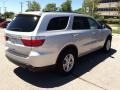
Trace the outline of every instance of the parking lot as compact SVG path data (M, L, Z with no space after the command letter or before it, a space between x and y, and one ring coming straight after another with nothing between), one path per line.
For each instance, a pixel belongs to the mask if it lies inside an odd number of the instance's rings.
M61 76L57 74L53 71L43 71L34 73L23 69L9 62L5 56L5 47L4 34L4 30L2 29L0 29L0 90L35 90L48 89L67 90L120 90L120 35L114 34L116 35L113 35L112 49L110 53L107 54L103 53L100 51L95 52L81 58L79 58L79 61L74 71L71 75L67 76Z

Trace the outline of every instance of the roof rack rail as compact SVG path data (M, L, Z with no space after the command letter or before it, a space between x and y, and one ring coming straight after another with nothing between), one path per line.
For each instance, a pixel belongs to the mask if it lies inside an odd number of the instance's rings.
M73 13L77 14L81 14L83 13L71 12L60 11L42 11L45 12L55 12L66 13Z

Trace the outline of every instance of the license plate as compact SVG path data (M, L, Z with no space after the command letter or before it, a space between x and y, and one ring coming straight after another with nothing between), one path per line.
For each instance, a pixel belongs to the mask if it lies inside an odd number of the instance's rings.
M17 44L17 39L15 38L10 38L10 41L15 44L16 42Z

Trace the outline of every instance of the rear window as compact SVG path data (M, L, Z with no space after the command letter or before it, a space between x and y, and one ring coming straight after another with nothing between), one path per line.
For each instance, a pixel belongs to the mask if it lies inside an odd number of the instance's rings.
M40 16L30 15L20 15L20 14L16 16L7 28L8 30L12 31L25 32L32 32L35 28L39 20Z
M56 17L51 19L48 25L47 29L48 31L55 30L61 30L66 28L68 23L69 17L67 16L65 17Z

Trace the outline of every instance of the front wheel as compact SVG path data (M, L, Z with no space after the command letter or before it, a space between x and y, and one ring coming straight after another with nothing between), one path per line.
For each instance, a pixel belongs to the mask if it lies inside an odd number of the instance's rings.
M111 48L111 40L112 39L108 38L105 43L103 49L105 52L109 52Z

